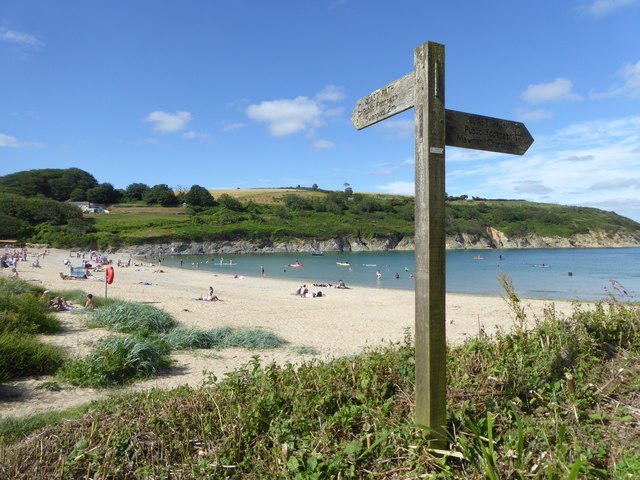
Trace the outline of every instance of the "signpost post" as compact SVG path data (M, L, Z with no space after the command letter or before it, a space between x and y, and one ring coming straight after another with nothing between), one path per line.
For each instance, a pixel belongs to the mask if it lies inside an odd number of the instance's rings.
M359 100L356 104L351 117L352 124L360 130L413 107L415 140L415 258L416 272L415 305L416 391L415 422L443 434L446 422L446 354L445 303L446 281L445 258L445 145L522 155L534 141L523 123L453 111L445 110L445 56L444 45L428 41L415 50L413 72Z

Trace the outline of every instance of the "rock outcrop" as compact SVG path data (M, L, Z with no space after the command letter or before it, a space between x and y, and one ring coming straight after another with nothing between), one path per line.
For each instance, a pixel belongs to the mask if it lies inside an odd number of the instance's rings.
M273 242L265 240L255 241L248 240L199 242L175 241L167 243L146 244L128 247L123 249L137 255L201 255L283 253L343 252L388 251L392 250L409 251L414 249L414 237L386 238L341 237L328 240L309 240L297 239ZM451 250L460 249L511 249L534 248L599 248L640 247L640 235L616 233L593 232L575 235L571 237L548 237L537 235L531 235L524 237L509 237L497 229L490 227L482 234L475 235L467 234L448 235L446 239L446 248Z

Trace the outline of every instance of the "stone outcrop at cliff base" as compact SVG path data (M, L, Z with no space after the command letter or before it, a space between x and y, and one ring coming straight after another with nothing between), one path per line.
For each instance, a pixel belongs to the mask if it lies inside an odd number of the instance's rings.
M252 241L248 240L199 242L177 241L132 246L120 250L128 251L135 255L200 255L282 253L345 252L382 251L410 251L414 249L414 237L390 238L376 238L368 239L357 237L346 237L327 240L313 240L293 239L286 241ZM509 237L499 230L489 227L483 235L460 234L446 236L446 248L451 250L468 249L511 249L534 248L603 248L640 247L640 235L618 233L608 234L601 232L593 232L575 235L571 237L549 237L534 235L523 237Z

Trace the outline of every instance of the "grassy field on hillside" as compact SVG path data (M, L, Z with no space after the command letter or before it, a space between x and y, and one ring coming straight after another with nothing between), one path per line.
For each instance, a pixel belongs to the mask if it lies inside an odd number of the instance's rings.
M177 207L146 205L143 201L109 206L110 214L95 214L71 220L65 225L53 225L49 222L36 224L29 241L36 243L46 243L63 248L73 246L100 248L172 241L203 242L248 240L253 241L325 240L337 238L400 239L413 236L415 209L413 196L324 191L303 188L212 190L214 199L204 206L183 204ZM589 208L504 200L460 199L447 200L445 230L448 235L466 234L476 238L489 238L489 229L493 228L512 238L525 238L532 235L569 238L576 235L594 233L605 237L620 234L636 236L640 242L640 225L615 213Z

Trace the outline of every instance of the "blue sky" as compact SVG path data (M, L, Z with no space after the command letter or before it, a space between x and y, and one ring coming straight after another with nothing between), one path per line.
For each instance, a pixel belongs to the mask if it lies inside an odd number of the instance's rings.
M348 119L357 100L412 71L414 48L429 40L446 45L446 108L524 122L536 141L523 157L446 147L446 191L451 195L505 198L597 207L640 220L640 0L488 1L268 0L95 1L3 0L0 4L0 175L38 168L81 168L121 189L134 182L186 187L197 184L210 189L309 186L342 190L346 182L356 191L413 194L413 110L357 132Z

